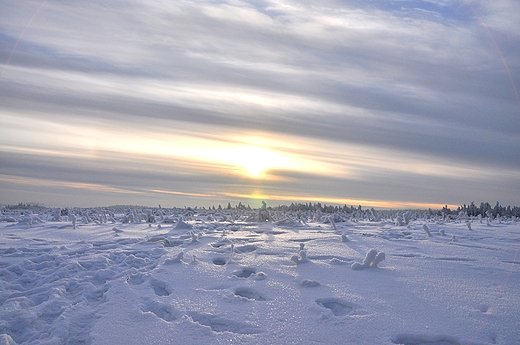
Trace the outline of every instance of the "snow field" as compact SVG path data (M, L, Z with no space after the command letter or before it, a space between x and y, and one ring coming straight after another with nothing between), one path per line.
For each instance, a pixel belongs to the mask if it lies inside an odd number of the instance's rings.
M133 222L122 223L116 215L112 221L98 223L77 221L75 230L69 220L32 222L18 221L0 223L0 341L7 344L203 344L243 343L248 344L404 344L409 345L516 344L519 338L517 322L520 309L519 272L520 224L505 220L489 224L474 222L469 230L465 221L437 222L420 218L408 220L408 225L396 225L396 220L333 219L329 216L302 221L290 214L268 222L244 221L233 215L210 217L195 212L181 218L170 214L155 223ZM351 269L353 263L362 263L372 248L386 256L376 267L359 271ZM426 223L430 236L423 230Z

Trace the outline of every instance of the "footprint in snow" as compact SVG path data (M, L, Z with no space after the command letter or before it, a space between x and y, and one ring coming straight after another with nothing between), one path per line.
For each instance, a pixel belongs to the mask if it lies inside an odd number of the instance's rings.
M128 284L135 285L139 285L143 283L148 279L149 275L148 273L144 273L140 272L135 269L132 269L132 273L130 274L126 277L126 281Z
M253 245L245 245L243 246L239 246L235 248L235 252L241 254L252 252L256 250L257 248L257 246Z
M251 300L262 301L266 301L265 297L255 290L247 287L240 287L235 289L234 294L239 297Z
M244 267L232 273L232 275L233 275L240 278L248 278L252 275L256 273L256 269L251 267Z
M197 312L188 312L187 315L195 322L201 325L205 326L210 327L212 331L221 333L224 332L228 332L240 334L256 334L261 333L264 331L259 327L251 324L228 319L221 317L217 315L201 313Z
M316 303L322 307L328 309L332 312L334 316L345 316L353 313L357 307L356 305L350 302L337 298L319 298L321 299L316 299Z
M155 278L151 278L150 281L150 285L154 291L157 296L168 296L174 291L171 287L170 288L166 282L159 280Z
M145 302L141 309L144 312L150 312L154 314L158 317L168 322L174 321L175 320L182 316L182 313L170 305L153 300L145 300Z
M225 258L221 257L218 257L213 259L213 263L216 265L225 265L227 262Z
M448 336L442 335L438 336L420 335L403 334L395 337L392 341L394 344L401 345L462 345L456 338Z

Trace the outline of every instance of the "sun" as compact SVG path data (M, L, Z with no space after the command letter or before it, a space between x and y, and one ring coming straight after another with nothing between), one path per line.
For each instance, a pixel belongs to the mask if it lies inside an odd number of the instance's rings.
M293 164L290 158L282 155L272 150L258 146L238 146L236 147L230 148L222 152L221 159L224 162L238 167L242 174L255 179L265 178L269 170L278 169L290 169Z

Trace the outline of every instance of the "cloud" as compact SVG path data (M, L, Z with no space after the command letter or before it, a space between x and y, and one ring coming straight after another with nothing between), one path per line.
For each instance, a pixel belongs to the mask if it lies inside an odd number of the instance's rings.
M514 47L520 46L519 23L511 13L518 5L513 1L501 0L493 4L470 1L502 50L498 52L469 5L447 1L352 1L344 2L232 1L177 2L169 4L135 1L110 3L50 2L22 7L16 2L6 2L0 25L0 57L5 61L0 82L0 154L10 162L1 166L0 173L37 179L35 169L45 167L44 176L64 176L71 181L104 185L103 178L116 182L118 172L127 178L117 188L132 190L131 184L144 193L155 190L208 195L245 194L259 183L243 171L261 173L267 188L306 188L313 193L326 187L329 197L338 199L338 189L314 181L315 177L355 191L358 199L364 201L363 190L372 200L379 190L387 200L401 200L400 188L419 188L423 193L409 198L436 200L441 196L431 188L421 187L431 181L462 187L444 191L447 200L471 198L473 184L491 182L501 191L504 180L517 184L520 159L520 109L500 53L505 58L513 78L520 73L520 64ZM515 200L511 192L504 191L502 199ZM244 158L257 155L270 164ZM381 189L384 184L374 179L390 181L391 186ZM83 169L92 170L91 177L81 173ZM247 137L259 139L254 143L248 142ZM31 169L16 168L25 164Z
M33 186L56 187L63 187L77 189L84 189L92 191L113 193L132 194L139 194L139 192L130 190L121 189L99 184L59 181L43 179L30 178L14 176L4 175L0 175L0 181L7 183L14 184L18 184L26 186Z

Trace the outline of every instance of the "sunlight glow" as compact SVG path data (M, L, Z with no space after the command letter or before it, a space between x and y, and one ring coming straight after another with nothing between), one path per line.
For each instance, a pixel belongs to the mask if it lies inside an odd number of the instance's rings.
M229 164L240 167L243 173L252 178L265 178L268 170L275 169L290 169L294 168L296 164L288 157L285 157L278 153L272 150L257 146L237 146L219 150L216 151L216 160Z

